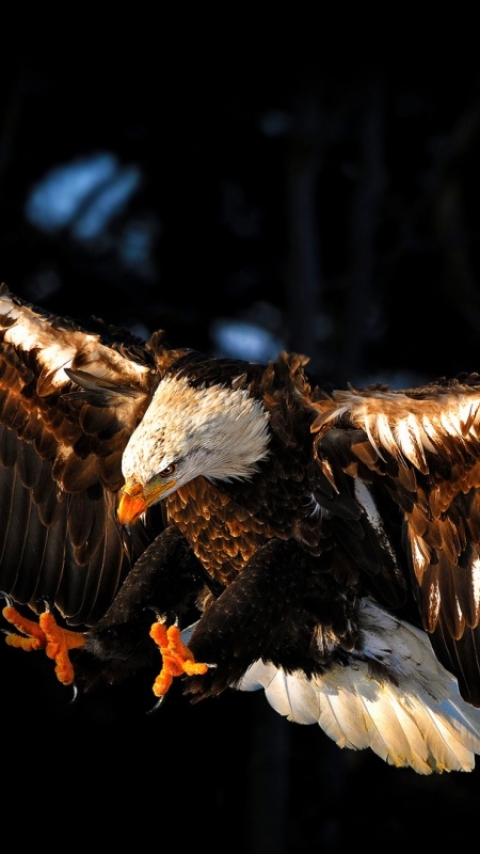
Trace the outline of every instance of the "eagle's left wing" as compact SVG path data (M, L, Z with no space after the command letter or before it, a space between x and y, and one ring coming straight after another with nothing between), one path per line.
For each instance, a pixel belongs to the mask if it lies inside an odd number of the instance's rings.
M324 496L335 517L336 495L348 493L359 503L367 528L377 533L385 557L375 568L367 567L366 574L381 587L382 576L399 562L405 562L423 626L430 633L432 643L440 660L458 679L462 695L471 703L480 705L480 376L472 375L459 380L440 382L412 390L392 391L382 388L334 392L332 399L318 402L318 416L312 427L315 437L315 452L330 494ZM387 507L391 514L390 531L394 533L397 525L397 546L388 538ZM342 488L341 478L350 482L348 491ZM392 507L398 510L398 519L392 514ZM399 582L403 570L399 565Z

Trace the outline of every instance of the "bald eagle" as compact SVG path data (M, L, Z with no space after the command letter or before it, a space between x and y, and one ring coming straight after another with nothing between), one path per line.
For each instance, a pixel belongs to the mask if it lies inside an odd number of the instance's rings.
M272 707L293 722L319 724L340 747L372 750L392 765L410 767L419 773L472 769L480 749L480 376L471 375L398 392L384 386L338 389L309 376L306 356L284 352L266 365L208 356L187 348L170 348L161 330L145 342L93 319L89 329L23 302L3 286L0 292L0 589L3 593L6 640L12 646L47 650L61 681L89 691L101 682L112 684L160 663L153 689L160 701L178 676L192 702L229 690L263 690Z

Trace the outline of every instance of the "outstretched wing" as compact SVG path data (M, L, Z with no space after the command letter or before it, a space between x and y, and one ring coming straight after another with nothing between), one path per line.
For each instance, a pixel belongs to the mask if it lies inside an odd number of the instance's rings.
M36 611L43 609L45 599L54 605L71 625L92 625L110 604L122 578L148 543L148 533L141 524L127 537L115 520L116 494L122 484L121 457L128 438L144 412L169 351L163 349L160 336L148 344L106 328L90 333L66 319L47 315L12 296L4 286L0 290L0 503L2 518L0 529L0 590L20 604L27 604Z
M442 663L457 676L463 697L476 705L480 704L480 376L472 375L459 380L441 382L413 390L393 391L377 388L334 392L331 400L318 402L318 416L313 426L317 459L330 493L328 497L333 515L344 477L351 481L349 493L357 500L367 526L377 532L385 557L374 570L381 579L387 567L398 564L400 578L402 560L413 589L423 626L431 635L432 643ZM379 509L381 502L398 510L397 526L402 538L400 548L396 548L387 533L384 511ZM390 530L394 532L395 520L392 516Z

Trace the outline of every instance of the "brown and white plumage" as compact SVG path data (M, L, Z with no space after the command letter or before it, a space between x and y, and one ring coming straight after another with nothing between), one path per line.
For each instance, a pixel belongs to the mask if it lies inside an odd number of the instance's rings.
M480 695L479 636L480 606L479 517L480 378L476 375L399 392L383 388L333 390L307 376L305 356L284 353L267 365L207 357L188 349L170 350L159 332L147 343L99 324L90 331L20 302L4 288L0 294L0 494L3 517L0 532L0 589L18 605L40 612L47 600L61 619L85 633L86 646L72 655L80 685L116 681L155 661L156 651L147 631L153 610L172 623L178 618L195 659L212 665L205 674L185 678L186 691L197 700L230 688L262 688L277 711L300 723L318 722L339 745L358 749L369 747L389 762L419 771L470 770L480 749Z
M52 601L72 624L91 625L107 608L125 573L146 545L140 529L127 541L116 519L116 495L122 483L121 459L127 440L146 408L165 353L158 338L144 349L133 339L119 345L106 327L102 331L105 344L98 333L87 334L68 320L46 316L12 298L4 288L0 297L1 363L0 393L1 397L0 436L2 524L0 530L1 588L19 603L27 603L34 607L43 597ZM96 382L92 403L87 390L78 398L78 386L68 376L64 369L87 372L87 383Z

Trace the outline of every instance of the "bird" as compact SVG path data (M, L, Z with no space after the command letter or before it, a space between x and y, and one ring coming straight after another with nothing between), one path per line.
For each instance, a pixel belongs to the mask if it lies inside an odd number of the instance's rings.
M171 346L164 330L156 330L147 341L95 317L83 323L53 314L18 297L3 283L0 292L0 589L5 600L3 633L8 646L47 652L60 682L85 692L127 681L144 668L156 672L151 687L159 708L178 679L187 701L200 703L228 691L262 691L275 711L296 724L318 724L340 748L372 751L387 763L423 774L473 770L480 747L480 378L475 372L406 389L391 389L387 383L341 387L310 373L308 355L284 351L264 364Z

